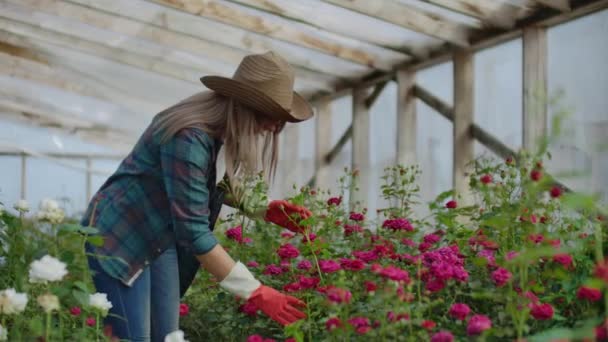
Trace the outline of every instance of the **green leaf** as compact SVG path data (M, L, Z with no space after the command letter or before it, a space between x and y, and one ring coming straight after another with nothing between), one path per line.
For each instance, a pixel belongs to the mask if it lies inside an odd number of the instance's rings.
M91 236L87 237L87 241L93 245L97 247L99 247L103 246L104 242L104 240L102 236L96 235L95 236Z
M89 302L89 296L86 292L79 290L73 290L72 293L73 296L78 302L82 307L88 306Z
M43 325L42 318L38 317L33 317L29 322L29 328L34 336L39 336L43 334Z
M59 232L76 232L80 231L81 227L80 225L76 224L63 224L63 225L59 227Z
M97 228L88 226L83 226L85 227L80 227L79 231L84 234L93 235L93 234L97 234L99 231Z
M68 264L72 264L75 258L75 255L73 251L68 251L70 250L63 252L61 258L62 261Z
M82 281L77 281L73 283L73 286L77 288L78 289L82 290L83 292L88 293L89 291L89 289L87 285Z

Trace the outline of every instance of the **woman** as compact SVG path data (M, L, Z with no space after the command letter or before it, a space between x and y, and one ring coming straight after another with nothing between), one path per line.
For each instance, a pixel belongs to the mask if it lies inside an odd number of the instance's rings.
M106 321L117 337L134 341L162 341L167 334L178 329L178 314L179 300L190 284L198 268L202 267L220 281L219 285L230 293L252 302L273 320L286 325L306 316L296 307L304 305L301 301L260 284L242 263L234 261L218 243L212 231L224 198L223 192L216 187L215 162L220 146L224 146L227 178L234 183L244 176L256 173L260 162L268 178L275 172L277 157L277 136L286 122L300 122L313 116L309 103L293 91L294 73L288 63L275 53L245 56L232 78L209 76L201 78L202 83L211 90L194 95L158 114L140 138L133 150L94 196L81 223L94 225L105 239L102 247L87 246L90 266L97 291L107 294L113 306ZM287 219L273 220L284 225ZM262 140L262 149L257 147Z

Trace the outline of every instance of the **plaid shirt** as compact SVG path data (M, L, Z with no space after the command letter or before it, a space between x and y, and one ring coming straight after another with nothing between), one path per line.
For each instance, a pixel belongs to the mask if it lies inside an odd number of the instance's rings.
M122 162L118 169L104 184L92 199L81 223L87 226L95 209L92 225L98 229L104 238L103 247L94 247L94 252L102 256L99 261L103 269L110 275L129 285L135 280L144 267L171 246L177 246L179 251L190 254L190 266L195 255L204 254L209 251L218 243L212 232L213 226L223 202L223 195L215 188L215 160L222 142L213 139L198 128L181 129L175 136L165 143L160 143L160 134L154 133L154 122L142 135L132 151Z

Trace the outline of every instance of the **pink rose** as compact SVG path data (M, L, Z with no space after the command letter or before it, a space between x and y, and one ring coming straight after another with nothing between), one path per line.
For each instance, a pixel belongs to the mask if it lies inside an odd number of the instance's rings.
M553 307L549 304L545 303L546 304L542 304L538 303L540 304L531 304L531 310L530 312L533 317L538 320L548 320L552 318L554 313Z
M184 303L180 303L179 306L179 316L182 317L188 315L189 311L189 307L188 305Z
M454 303L449 310L449 315L459 320L460 320L464 321L468 315L471 311L471 310L468 305L467 305L463 303Z
M361 221L365 220L365 216L361 213L351 212L349 218L354 221Z
M312 264L310 261L306 260L302 260L297 264L297 268L300 270L308 270L312 268Z
M332 273L336 272L341 269L340 264L337 262L333 260L320 260L319 263L319 267L322 273Z
M331 317L333 318L328 319L326 323L326 329L329 331L331 331L342 326L342 323L339 318L335 317Z
M442 331L435 334L431 337L431 342L452 342L454 341L454 337L451 332L447 331Z
M480 334L484 331L489 329L492 327L492 323L488 316L482 315L473 315L469 320L467 327L467 335L471 336Z
M504 268L500 267L498 269L494 271L491 275L492 279L496 285L496 286L501 287L503 286L511 279L512 275L509 271Z
M280 246L277 252L277 253L281 259L290 259L297 258L300 254L299 250L294 246L291 244L287 243L287 244Z
M585 286L581 286L577 292L577 298L580 299L584 299L593 302L599 301L602 297L602 292L598 289Z

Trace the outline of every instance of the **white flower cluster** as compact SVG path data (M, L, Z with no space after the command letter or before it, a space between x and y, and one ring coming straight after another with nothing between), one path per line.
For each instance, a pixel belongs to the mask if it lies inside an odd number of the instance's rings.
M182 330L178 330L169 334L165 337L164 342L187 342L189 341L185 340L184 333Z
M103 313L107 313L113 306L111 302L107 299L107 294L103 293L94 293L96 294L91 294L89 297L89 304L90 306L99 310L103 312Z
M24 311L28 301L27 294L23 293L19 293L15 291L15 289L11 288L1 291L0 292L0 313L5 314L14 314L19 313Z
M37 214L38 220L43 221L47 221L53 224L58 224L62 222L65 216L64 211L60 208L58 203L54 200L47 198L42 201L40 205L40 210Z
M23 199L22 199L15 203L13 208L23 214L24 213L29 211L30 210L29 205L27 201Z
M63 278L68 272L66 268L66 264L55 258L48 255L46 255L39 260L33 261L30 266L29 273L29 279L30 283L44 283L58 281L62 280Z
M46 313L49 313L53 311L59 310L60 306L58 297L52 294L48 293L38 297L37 300L38 303L43 309Z

